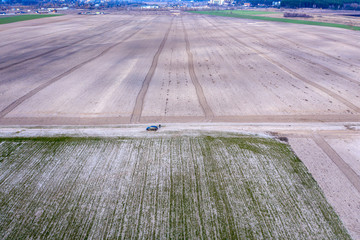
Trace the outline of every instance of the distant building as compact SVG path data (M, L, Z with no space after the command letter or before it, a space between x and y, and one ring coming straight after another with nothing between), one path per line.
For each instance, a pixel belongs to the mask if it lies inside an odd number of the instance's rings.
M280 7L281 5L281 1L273 1L272 4L272 6L276 7Z
M143 5L142 4L141 9L157 9L160 7L157 5Z
M209 3L210 4L223 5L224 4L224 0L210 0Z
M181 12L179 11L181 10L170 10L170 12L172 15L179 16Z

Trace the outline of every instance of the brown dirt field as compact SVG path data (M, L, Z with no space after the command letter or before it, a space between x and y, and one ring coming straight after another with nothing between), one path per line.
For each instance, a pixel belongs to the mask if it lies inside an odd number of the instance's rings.
M59 21L42 24L45 20L22 26L17 23L14 28L0 26L2 42L0 46L1 57L0 64L1 77L0 108L0 124L74 124L139 123L152 121L173 122L204 121L221 121L240 122L261 119L268 121L320 121L358 121L360 117L360 58L360 48L356 47L360 36L359 32L340 29L202 16L188 15L177 17L162 15L147 15L134 17L130 15L108 15L104 16L72 16L64 16L65 21Z
M354 238L360 239L359 223L360 219L359 164L358 144L360 137L360 32L334 28L186 14L179 16L163 14L138 14L134 15L116 14L95 16L64 16L0 25L0 135L6 135L8 126L39 125L93 125L97 126L126 124L165 123L169 126L176 123L191 123L201 129L222 131L231 129L235 131L275 132L289 138L292 148L304 162L320 185ZM324 131L320 129L336 124L337 129Z

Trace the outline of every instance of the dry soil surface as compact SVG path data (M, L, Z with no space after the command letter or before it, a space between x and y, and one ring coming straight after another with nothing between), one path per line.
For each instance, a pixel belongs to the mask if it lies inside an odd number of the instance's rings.
M33 20L23 25L17 23L0 26L0 36L2 40L0 46L0 124L89 124L96 125L121 123L219 121L242 122L360 121L360 50L359 46L360 32L334 28L264 22L249 20L191 15L178 16L154 15L135 16L125 15L106 15L102 16L67 16L48 19Z
M16 136L22 130L5 127L11 125L93 125L126 124L160 122L170 126L174 123L192 122L203 123L187 126L190 131L194 128L221 131L227 130L261 132L275 132L288 137L291 145L320 185L354 238L360 240L360 164L359 141L360 103L360 32L334 28L194 15L140 15L134 16L128 15L78 16L65 16L4 25L0 25L0 122L2 135ZM220 126L215 122L229 122ZM124 131L134 132L128 126ZM45 128L41 133L51 131ZM182 131L182 125L176 129Z

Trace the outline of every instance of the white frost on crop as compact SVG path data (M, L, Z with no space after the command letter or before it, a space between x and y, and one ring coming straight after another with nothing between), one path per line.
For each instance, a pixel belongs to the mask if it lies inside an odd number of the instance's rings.
M179 136L173 133L165 137L151 132L152 137L147 136L143 137L87 139L83 138L53 142L49 140L26 140L17 145L9 140L3 141L0 148L15 147L13 153L0 165L1 189L7 204L4 208L5 217L0 221L11 238L20 238L27 234L26 228L35 233L34 238L41 238L42 234L49 231L48 238L83 238L88 234L88 238L157 238L229 238L233 237L246 238L246 231L251 231L254 238L264 238L272 236L276 238L308 238L313 234L320 238L335 236L334 231L317 207L319 203L324 204L325 200L316 188L305 188L299 178L299 174L295 174L290 163L294 157L276 149L281 145L269 138L258 139L250 135L233 135L216 137L215 133L202 135L200 131L193 135ZM300 169L301 174L307 174Z

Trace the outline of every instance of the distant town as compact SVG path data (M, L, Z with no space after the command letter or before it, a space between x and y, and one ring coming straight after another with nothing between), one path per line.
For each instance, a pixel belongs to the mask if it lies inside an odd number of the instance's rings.
M180 9L185 10L208 9L217 9L221 10L225 9L252 8L266 8L270 7L277 8L318 8L340 10L360 10L360 0L327 0L323 1L315 0L285 0L279 1L275 0L189 0L185 1L177 0L160 0L154 1L132 0L121 1L117 0L0 0L0 15L31 14L44 14L67 13L80 10L79 14L106 14L103 10L107 9L118 10L139 10L150 11L159 10Z

